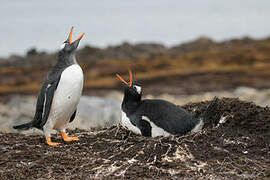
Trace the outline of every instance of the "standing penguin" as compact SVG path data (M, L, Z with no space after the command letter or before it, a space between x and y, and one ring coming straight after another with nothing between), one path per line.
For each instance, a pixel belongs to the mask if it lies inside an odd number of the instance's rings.
M48 145L53 146L60 144L61 143L51 142L51 131L55 129L60 132L62 137L64 141L79 141L78 137L68 137L65 131L68 123L73 121L76 115L76 111L81 95L83 87L83 73L81 68L77 62L75 56L78 45L84 34L83 32L76 40L72 42L73 27L72 27L68 38L63 44L58 54L58 61L56 64L48 74L42 86L37 100L35 116L31 122L13 127L15 129L22 130L26 130L30 128L37 128L43 130Z
M176 105L164 100L154 99L146 99L142 100L142 94L141 87L137 85L132 75L132 71L129 71L130 78L130 82L128 84L120 75L116 74L116 76L123 82L124 88L124 96L121 107L122 115L121 123L124 127L133 132L144 136L153 137L162 136L177 135L175 134L183 135L189 132L197 132L201 130L204 124L204 119L209 118L213 114L217 107L218 102L218 98L216 96L203 114L197 118L193 116L188 112L182 108L177 106Z

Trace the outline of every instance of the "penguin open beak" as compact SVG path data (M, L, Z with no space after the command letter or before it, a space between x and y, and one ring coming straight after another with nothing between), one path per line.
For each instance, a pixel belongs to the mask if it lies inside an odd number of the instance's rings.
M85 33L82 33L76 40L72 42L72 41L73 27L72 27L68 38L68 42L71 44L77 41L81 40Z
M132 72L129 70L129 73L130 79L129 83L124 80L119 74L116 74L117 78L125 84L130 87L132 86L133 80Z

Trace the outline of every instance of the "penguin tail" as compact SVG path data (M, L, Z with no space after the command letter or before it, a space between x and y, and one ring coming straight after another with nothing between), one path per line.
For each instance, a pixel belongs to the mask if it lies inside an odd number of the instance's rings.
M17 126L13 126L14 129L21 130L27 130L33 127L33 123L31 122L23 124Z
M210 103L205 111L201 116L200 114L200 118L204 120L203 121L206 119L210 119L213 116L217 114L219 114L218 106L219 102L218 104L219 101L218 97L215 96L211 103ZM214 122L212 122L212 125L214 125Z

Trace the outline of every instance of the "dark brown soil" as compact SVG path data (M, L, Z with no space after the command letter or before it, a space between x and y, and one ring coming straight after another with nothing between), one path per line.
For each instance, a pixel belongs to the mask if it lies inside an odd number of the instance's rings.
M12 133L8 134L0 133L0 179L35 179L39 178L54 179L91 179L95 178L100 179L182 179L186 178L191 179L253 179L270 178L270 109L267 107L260 107L252 103L242 101L235 99L224 98L220 100L219 109L219 114L227 117L225 123L218 124L218 115L211 120L207 120L204 130L199 133L182 136L174 136L163 138L147 138L135 135L120 127L116 126L99 131L93 132L78 130L70 131L71 135L79 136L81 142L68 143L64 143L57 147L50 147L44 143L44 138L39 135L28 136ZM198 115L205 110L209 102L203 102L185 105L184 107L196 115ZM216 127L212 128L211 121L214 120ZM59 136L54 136L56 141L61 141Z

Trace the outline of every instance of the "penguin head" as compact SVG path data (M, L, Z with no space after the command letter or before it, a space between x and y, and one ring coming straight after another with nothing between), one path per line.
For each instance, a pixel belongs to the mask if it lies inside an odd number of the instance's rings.
M135 80L134 76L133 76L131 71L129 70L130 81L128 82L127 82L118 74L116 74L117 78L121 81L122 81L123 86L125 90L125 96L128 96L130 100L141 100L142 92L141 86L138 85Z
M72 37L73 31L74 28L72 27L69 35L68 38L61 46L60 52L67 53L71 53L75 52L78 46L80 41L84 35L84 33L83 33L74 41L72 41Z

